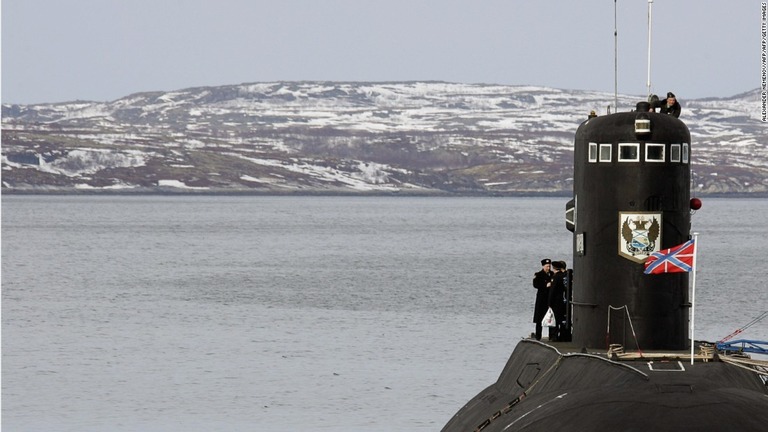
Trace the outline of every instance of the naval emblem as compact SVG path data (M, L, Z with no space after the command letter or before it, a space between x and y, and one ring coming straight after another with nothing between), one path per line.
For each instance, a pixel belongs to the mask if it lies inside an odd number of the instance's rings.
M662 214L653 212L619 212L619 254L625 258L640 263L645 261L652 253L660 250L661 222Z

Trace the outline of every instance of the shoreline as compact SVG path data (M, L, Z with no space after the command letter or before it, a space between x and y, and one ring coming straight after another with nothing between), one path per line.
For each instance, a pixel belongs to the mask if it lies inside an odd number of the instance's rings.
M109 196L308 196L335 196L346 197L350 196L371 197L399 196L410 197L504 197L537 198L555 197L562 198L572 198L574 194L564 191L549 192L515 191L494 192L488 191L456 191L427 190L359 191L327 190L263 191L235 190L211 190L157 189L142 188L141 190L35 190L1 189L0 195L41 195L64 196L94 196L98 195ZM692 197L713 198L768 198L768 192L755 192L753 193L708 193L692 194Z

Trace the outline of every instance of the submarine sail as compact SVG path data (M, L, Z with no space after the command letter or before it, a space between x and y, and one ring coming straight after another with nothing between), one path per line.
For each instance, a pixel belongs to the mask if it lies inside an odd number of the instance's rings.
M686 124L673 116L650 112L648 103L640 103L637 111L592 118L582 124L576 132L574 155L574 179L573 224L567 227L574 232L573 267L573 340L577 345L589 348L604 348L613 343L648 349L666 349L681 350L687 347L688 315L690 304L688 298L688 273L674 273L650 276L643 274L643 264L652 253L683 243L690 238L690 134ZM607 317L611 318L611 328L606 328ZM626 318L625 310L630 312L630 323Z

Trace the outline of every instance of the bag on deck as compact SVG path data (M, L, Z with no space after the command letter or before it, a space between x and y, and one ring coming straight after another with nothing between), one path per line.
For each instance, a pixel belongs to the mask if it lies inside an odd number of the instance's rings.
M542 321L542 326L545 327L556 327L556 321L553 310L552 311L551 306L546 313Z

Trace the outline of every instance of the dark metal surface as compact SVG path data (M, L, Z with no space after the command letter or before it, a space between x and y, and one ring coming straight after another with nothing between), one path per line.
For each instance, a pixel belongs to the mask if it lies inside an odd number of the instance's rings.
M443 428L443 432L473 431L495 432L500 431L681 431L686 430L709 431L733 430L752 431L763 430L768 423L768 391L756 372L719 361L688 363L682 351L679 359L641 359L626 361L613 361L596 354L564 354L553 346L532 340L525 340L518 344L497 382L485 389L461 409Z
M582 124L576 132L574 159L574 194L576 205L576 221L574 235L583 234L584 254L577 252L574 239L574 262L573 301L578 304L593 304L597 307L576 305L573 309L573 341L589 348L606 348L609 343L619 343L643 349L684 349L687 344L688 308L688 274L645 275L643 263L629 260L618 253L621 231L619 212L660 212L662 217L660 248L668 248L686 241L690 234L690 163L670 163L668 154L665 162L626 162L617 161L619 143L639 143L642 157L646 143L671 144L690 144L690 133L684 123L668 115L645 113L651 120L651 134L635 135L634 124L638 113L630 112L594 118ZM600 144L612 144L612 162L588 162L589 142ZM619 307L627 305L631 319L631 327L625 316L617 314L609 333L607 326L609 306Z
M688 273L645 275L642 254L633 255L619 249L629 234L621 219L626 214L642 215L632 235L645 232L657 250L677 246L690 238L690 164L682 159L674 162L666 152L663 162L644 159L646 143L658 144L649 148L669 152L672 144L691 144L688 128L675 117L641 111L592 118L577 128L574 156L574 199L566 204L566 228L574 233L572 288L572 341L548 343L527 339L518 344L497 381L468 402L444 427L443 432L476 431L677 431L766 430L768 426L768 377L761 375L768 367L749 367L719 358L710 347L701 347L704 354L691 364L688 335ZM619 143L638 143L641 155L636 162L617 162ZM610 145L613 152L611 161L589 161L589 143ZM634 122L640 116L650 120L650 133L645 122L640 124L647 131L637 135ZM660 222L653 229L644 230L642 217L647 216ZM609 356L605 348L617 343L623 346ZM611 308L620 308L608 325Z

